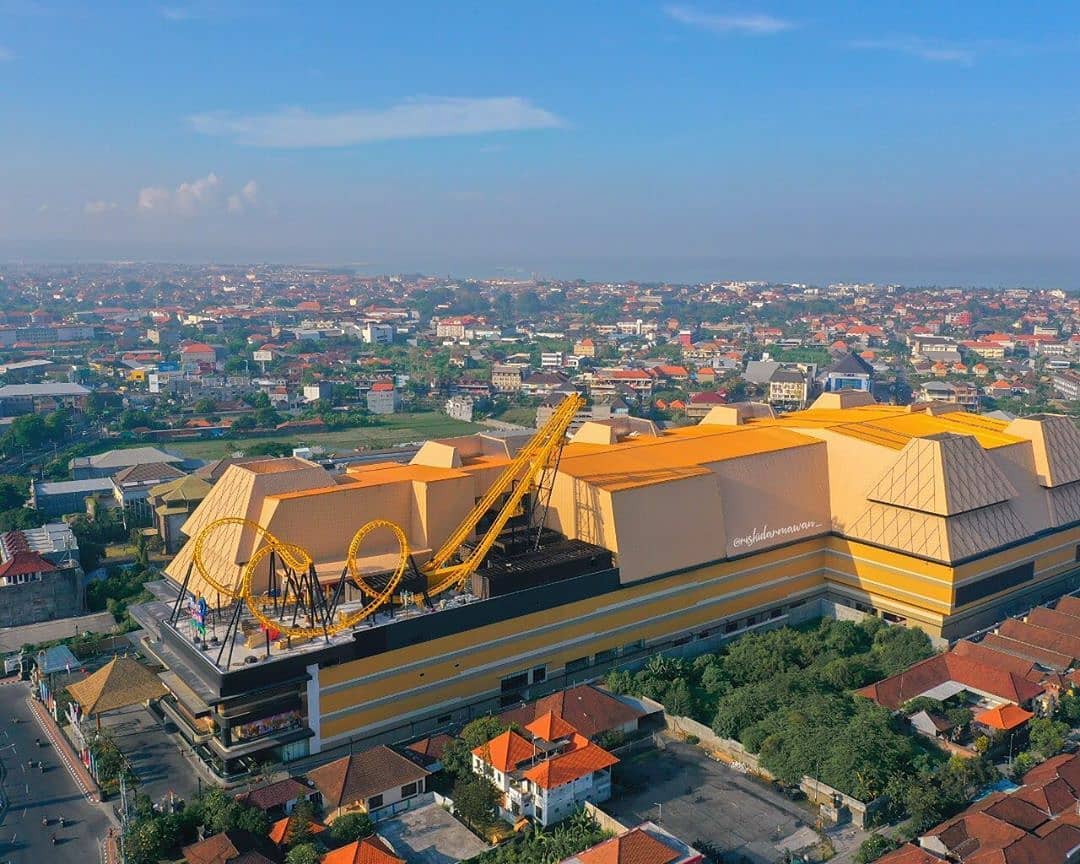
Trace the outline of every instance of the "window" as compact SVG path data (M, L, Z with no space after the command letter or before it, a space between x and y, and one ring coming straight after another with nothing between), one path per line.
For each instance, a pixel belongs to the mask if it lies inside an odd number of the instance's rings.
M957 607L1002 591L1033 579L1034 575L1034 562L1029 562L989 576L956 588L955 601Z
M544 821L543 813L543 809L538 806L535 809L536 820L540 822Z
M441 725L448 724L452 718L452 714L445 714L439 716L436 720L436 724Z
M729 634L735 632L739 629L739 625L737 621L730 621L725 625L724 630L724 634Z
M751 616L746 619L745 627L750 627L754 626L758 623L756 616Z
M588 657L581 657L567 662L565 669L566 673L569 674L586 668L589 664Z
M780 608L776 608L769 612L769 619L774 620L781 617L783 613Z
M410 797L416 794L418 790L418 782L412 782L401 787L400 796L403 799Z
M368 812L383 806L383 794L373 796L367 799L367 806Z
M1077 545L1075 549L1075 555L1074 559L1076 562L1080 562L1080 545Z
M595 661L597 664L607 662L615 659L617 653L615 649L607 649L596 653L595 657Z
M643 649L643 640L638 639L623 646L620 650L620 654L633 654Z
M532 671L532 683L536 684L544 682L546 679L546 666L537 666Z
M520 690L528 685L528 672L522 672L503 678L501 682L501 691L505 693L516 690Z

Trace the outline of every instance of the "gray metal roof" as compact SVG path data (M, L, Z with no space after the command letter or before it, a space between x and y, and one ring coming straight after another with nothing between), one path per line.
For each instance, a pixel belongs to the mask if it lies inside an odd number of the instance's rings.
M60 382L46 382L33 384L11 384L0 387L0 398L44 396L71 396L88 395L91 391L79 384Z

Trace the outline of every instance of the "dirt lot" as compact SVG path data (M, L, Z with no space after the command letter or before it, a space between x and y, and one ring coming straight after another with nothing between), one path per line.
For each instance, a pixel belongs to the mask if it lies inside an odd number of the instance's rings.
M601 806L626 825L633 825L647 819L658 822L687 842L702 840L727 853L734 862L742 859L753 864L774 864L786 846L795 845L809 836L816 813L804 802L789 801L771 785L745 775L710 758L702 749L680 742L666 740L664 750L648 750L627 758L616 768L615 779L617 783L612 799Z

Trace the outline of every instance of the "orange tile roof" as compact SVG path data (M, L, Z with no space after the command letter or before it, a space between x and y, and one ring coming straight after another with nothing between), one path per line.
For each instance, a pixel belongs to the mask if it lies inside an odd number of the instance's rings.
M393 854L389 848L380 838L373 836L364 838L329 852L322 857L321 864L407 864L404 860Z
M526 771L523 776L544 789L553 789L571 782L593 772L602 770L618 763L618 759L603 749L582 738L585 743L565 753L538 764Z
M670 864L680 858L681 854L648 834L640 828L635 828L629 832L605 841L578 854L577 859L583 864Z
M277 845L281 845L286 842L288 835L290 824L294 817L290 815L273 823L268 835L271 841ZM313 834L317 834L327 830L326 826L316 821L312 821L310 826Z
M577 730L562 718L549 711L525 726L526 730L534 736L548 742L553 742L563 738L568 738L576 734Z
M1036 715L1031 712L1023 709L1015 705L1008 704L983 711L974 717L974 721L985 726L1004 731L1012 730L1021 726Z
M520 735L511 730L507 730L485 744L473 749L472 753L497 770L504 773L510 772L516 769L518 765L532 758L536 752L532 744Z

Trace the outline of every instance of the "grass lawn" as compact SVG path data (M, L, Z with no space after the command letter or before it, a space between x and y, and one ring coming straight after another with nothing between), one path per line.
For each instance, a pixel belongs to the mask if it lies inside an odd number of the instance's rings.
M509 408L501 414L494 418L500 421L519 425L529 428L533 428L536 424L537 407L515 406Z
M252 444L276 442L300 446L322 447L328 452L348 453L359 447L366 450L386 448L399 444L463 435L482 430L480 425L455 420L439 413L428 412L424 413L404 413L380 416L378 425L358 428L316 433L284 433L280 435L164 443L164 448L190 458L209 460L226 457Z

